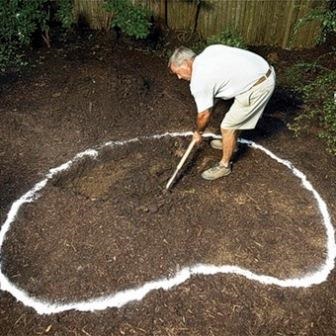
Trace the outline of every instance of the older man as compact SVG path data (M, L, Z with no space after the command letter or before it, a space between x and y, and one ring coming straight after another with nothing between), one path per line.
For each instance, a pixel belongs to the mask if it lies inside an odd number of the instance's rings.
M190 89L196 103L198 113L193 137L199 144L202 140L202 134L208 124L215 98L228 99L234 98L234 102L225 116L221 124L222 141L218 140L211 140L211 147L222 150L222 158L215 166L203 172L202 177L208 180L213 180L231 174L231 157L236 148L238 135L241 130L254 129L263 111L273 92L275 85L275 76L274 69L260 56L247 50L221 45L213 45L204 49L198 56L190 49L183 47L176 49L170 58L168 65L173 73L180 79L190 81Z

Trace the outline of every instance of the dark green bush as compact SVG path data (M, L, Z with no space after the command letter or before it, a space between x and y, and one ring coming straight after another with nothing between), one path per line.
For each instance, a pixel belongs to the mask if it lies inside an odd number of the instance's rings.
M302 90L304 100L307 107L307 112L314 117L317 117L323 130L318 134L328 142L327 143L329 151L336 155L336 100L335 96L336 70L329 70L319 76L311 83L303 87Z
M336 70L327 69L314 63L313 65L301 64L300 66L296 65L290 68L287 72L288 84L301 95L304 104L304 108L301 114L296 117L293 123L288 127L297 133L308 128L311 122L318 122L321 129L318 136L326 140L328 150L336 156L336 92L335 88L336 78ZM307 70L311 80L307 79L303 81L302 78L307 75ZM291 79L295 77L299 79L293 82Z
M49 26L52 9L56 7L56 15L64 27L68 28L74 21L72 13L72 4L71 0L60 0L56 1L44 0L0 0L0 68L2 72L11 67L16 67L25 64L24 55L24 50L31 42L32 36L36 31L40 30L46 43L50 45L49 36Z
M150 15L149 11L145 8L141 6L133 5L130 0L105 0L105 9L109 12L113 12L112 27L118 27L123 32L129 36L137 38L147 38L151 24L149 19Z
M226 29L218 34L208 37L205 41L201 41L197 43L193 46L193 48L195 52L200 52L206 47L210 45L217 44L221 44L229 46L242 48L246 48L246 46L241 36L236 32L232 30L228 29Z
M64 29L69 29L74 25L75 21L73 10L73 7L72 0L57 0L57 3L58 7L56 12L56 16L58 20L61 24Z
M236 32L232 30L228 29L226 29L218 34L210 36L207 40L207 44L209 45L214 44L222 44L230 46L242 48L246 48L246 46L243 40L240 35Z
M317 38L317 42L320 43L325 42L328 35L336 34L336 0L328 0L319 3L317 7L312 9L309 13L299 20L295 25L294 30L296 34L300 27L304 26L307 22L318 21L321 25L321 34Z
M320 65L317 59L314 63L308 64L295 65L287 71L287 79L294 89L301 94L305 105L304 112L300 115L296 117L294 122L289 127L296 132L297 132L309 126L307 122L314 121L318 121L321 128L319 136L326 140L328 150L336 156L336 92L335 88L336 78L336 69L329 69ZM335 35L336 31L336 0L329 0L321 3L298 22L295 27L295 32L302 26L311 21L319 21L321 24L321 34L318 38L318 42L325 42L328 36ZM331 48L332 50L324 56L335 57L335 48Z
M295 64L286 69L284 78L279 78L280 84L296 91L301 92L304 86L314 80L318 75L322 73L328 69L318 63L318 61L311 62L313 63L302 62Z
M43 6L46 2L46 0L33 0L29 1L13 0L0 0L0 39L1 43L0 52L0 67L3 72L9 67L23 64L22 53L22 49L30 43L32 34L40 26L44 25L48 17L48 12L43 10Z

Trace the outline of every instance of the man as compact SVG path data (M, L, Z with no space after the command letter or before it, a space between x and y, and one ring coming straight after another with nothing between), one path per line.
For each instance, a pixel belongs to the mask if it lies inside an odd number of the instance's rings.
M213 180L231 174L231 158L236 148L238 136L241 130L254 129L262 113L274 90L275 84L275 76L274 69L260 56L247 50L221 45L213 45L204 49L198 56L192 50L185 47L180 47L176 49L170 58L168 66L173 73L180 79L190 81L190 89L196 103L198 113L196 123L196 128L193 134L193 138L199 144L202 140L202 134L208 124L215 98L228 99L234 98L234 102L225 116L221 124L222 141L218 140L211 140L211 147L222 150L222 158L215 166L203 172L202 177L207 180Z

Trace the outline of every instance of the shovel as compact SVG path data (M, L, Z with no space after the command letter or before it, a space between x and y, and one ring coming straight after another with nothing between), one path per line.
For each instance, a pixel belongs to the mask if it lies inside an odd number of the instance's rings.
M166 186L166 189L169 189L179 171L182 167L186 160L193 148L196 143L196 141L194 140L192 140L187 149L185 153L181 159L174 173L168 182Z

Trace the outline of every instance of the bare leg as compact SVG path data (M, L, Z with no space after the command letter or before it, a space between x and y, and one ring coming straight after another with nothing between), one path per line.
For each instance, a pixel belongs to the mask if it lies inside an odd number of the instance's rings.
M225 166L225 167L229 166L232 155L236 147L238 137L240 132L238 130L230 129L223 129L221 128L222 137L222 141L223 151L222 158L220 162L220 164Z

